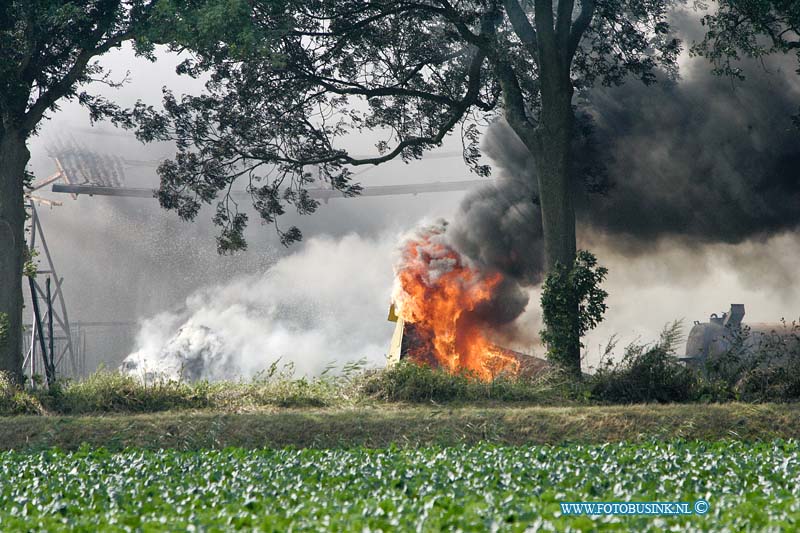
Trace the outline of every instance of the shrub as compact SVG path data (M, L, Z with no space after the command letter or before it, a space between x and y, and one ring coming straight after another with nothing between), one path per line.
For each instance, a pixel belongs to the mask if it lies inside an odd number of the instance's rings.
M360 391L367 396L375 399L387 401L402 401L415 402L444 401L462 399L468 396L470 381L465 374L453 375L441 370L415 364L404 361L400 361L396 366L383 370L375 370L364 375L360 383Z
M560 370L544 371L530 378L518 378L503 376L487 382L481 380L467 372L453 375L444 370L431 368L403 360L393 367L367 372L356 381L357 393L367 398L393 402L406 402L419 403L423 402L496 401L534 402L543 403L555 398L566 399L570 381Z
M597 265L597 258L588 251L579 250L573 265L569 268L565 265L557 264L555 269L549 273L544 283L541 298L542 316L545 327L540 333L542 340L547 347L547 359L578 378L581 374L580 363L581 337L600 323L606 310L605 298L609 295L599 287L609 271L605 268Z
M730 346L724 353L708 358L702 370L708 379L723 383L733 397L747 401L788 401L800 399L800 325L793 323L789 325L784 322L782 331L753 333L747 326L732 332L730 336Z
M749 401L790 401L800 399L800 326L795 322L788 326L784 321L782 331L760 337L756 342L756 352L748 357L741 356L737 374L732 375L733 388L738 398ZM750 330L745 330L742 335L746 343L751 334Z
M347 387L336 380L315 378L311 379L304 378L296 379L269 379L257 378L250 382L223 382L209 385L209 401L212 406L230 409L246 409L264 406L287 407L322 407L331 406L348 399Z
M15 383L11 376L4 372L0 372L0 415L35 414L40 414L44 413L44 409L38 399Z
M195 386L173 380L162 379L149 383L142 383L134 377L116 372L101 369L82 381L64 383L51 388L44 396L48 409L64 413L117 412L140 412L161 411L176 408L200 408L209 406L207 391L203 385Z
M659 341L655 345L632 344L627 347L621 360L615 363L608 359L602 362L596 373L592 376L588 384L591 399L607 402L624 403L649 402L681 402L699 400L710 390L698 372L685 366L676 359L675 350L681 339L681 323L675 322L670 326L666 327L662 333Z
M290 364L279 369L276 365L249 381L211 383L204 381L189 383L159 377L143 382L132 376L102 369L83 380L58 382L48 389L38 387L24 390L5 377L0 380L0 414L49 413L74 414L113 412L151 412L175 409L191 409L212 408L230 410L241 410L266 406L285 407L324 407L356 401L352 376L363 368L363 363L347 364L341 373L332 376L327 372L316 378L293 378L294 370Z

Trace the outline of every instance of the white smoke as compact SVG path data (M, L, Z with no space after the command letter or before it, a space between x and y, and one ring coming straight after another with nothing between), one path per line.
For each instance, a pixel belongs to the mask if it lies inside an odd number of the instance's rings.
M155 375L174 378L219 380L253 376L277 361L292 364L297 372L308 375L317 374L329 366L365 359L372 365L384 365L393 325L387 321L387 311L391 295L393 254L397 240L394 235L371 240L352 234L339 239L317 237L310 239L299 251L280 260L263 275L243 277L225 284L203 289L190 296L179 311L162 313L142 322L134 351L123 361L122 370L146 379Z

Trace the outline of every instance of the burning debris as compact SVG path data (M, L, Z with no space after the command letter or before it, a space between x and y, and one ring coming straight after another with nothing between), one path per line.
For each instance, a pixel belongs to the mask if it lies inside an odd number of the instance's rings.
M396 276L390 320L396 321L397 325L389 356L390 364L404 357L413 362L447 370L452 373L467 371L484 380L490 380L501 375L518 375L523 366L532 367L525 359L533 358L498 346L491 341L493 314L485 312L495 305L504 283L504 276L498 271L486 271L472 264L448 241L447 223L442 221L434 225L424 227L403 243L400 262L396 267Z

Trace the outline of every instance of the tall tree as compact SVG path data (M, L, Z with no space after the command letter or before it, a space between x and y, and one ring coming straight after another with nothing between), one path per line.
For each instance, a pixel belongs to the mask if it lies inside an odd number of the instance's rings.
M541 207L546 266L574 264L576 243L572 172L570 163L576 93L596 83L619 84L629 75L651 84L659 67L673 71L680 43L670 36L666 16L668 2L661 0L485 0L463 1L439 0L323 0L279 2L252 0L248 16L257 38L243 45L198 47L192 20L185 18L180 34L190 36L198 53L181 67L192 76L209 75L206 94L193 97L165 93L165 114L139 106L140 137L145 140L176 140L179 148L175 158L161 165L160 203L186 219L194 219L202 203L218 202L214 220L222 229L217 241L222 252L246 247L243 232L248 220L228 195L234 180L245 179L255 209L265 222L275 222L289 204L302 213L312 213L318 204L306 194L305 185L320 177L348 196L360 192L351 180L353 167L379 164L395 158L412 159L439 145L449 133L461 130L465 161L482 176L490 170L479 162L480 125L500 112L536 159L530 178L538 181L538 198L531 199ZM371 131L383 137L376 145L375 156L354 157L336 141L352 131ZM569 347L572 372L580 373L580 344ZM277 229L284 244L301 238L299 229ZM578 329L577 306L571 314L573 328Z
M27 142L36 132L42 120L64 100L75 99L88 108L92 119L109 115L118 120L126 120L124 113L112 103L103 98L80 90L81 86L96 81L114 85L115 81L93 60L135 36L138 27L142 25L155 5L155 0L5 0L0 5L0 323L3 336L0 340L0 371L7 371L18 380L22 377L21 324L23 299L21 285L23 264L26 258L24 191L26 180L26 166L30 157ZM152 46L142 41L137 50L152 57Z

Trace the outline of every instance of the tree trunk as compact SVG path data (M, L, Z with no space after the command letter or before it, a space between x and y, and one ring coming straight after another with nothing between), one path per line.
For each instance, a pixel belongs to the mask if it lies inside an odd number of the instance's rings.
M15 380L21 382L23 378L22 339L22 309L23 305L22 284L22 272L26 245L24 231L25 218L24 199L24 173L30 154L26 146L24 135L17 132L6 132L0 135L0 320L2 324L3 337L0 341L0 371L8 372Z
M568 75L543 86L542 96L542 109L539 126L532 152L536 161L543 234L545 264L548 272L552 272L559 264L571 269L576 256L576 222L572 191L570 162L574 115L571 102L573 90ZM568 315L569 327L573 334L564 346L557 347L566 356L565 369L580 380L581 374L581 349L579 331L580 326L578 310L579 302L568 302Z
M543 113L534 156L536 162L540 204L542 216L545 264L549 272L559 263L568 266L572 265L576 252L575 212L570 181L570 168L572 125L572 110L568 100L566 106L562 105L558 113ZM547 118L551 114L556 116Z

